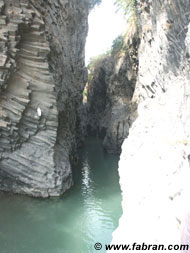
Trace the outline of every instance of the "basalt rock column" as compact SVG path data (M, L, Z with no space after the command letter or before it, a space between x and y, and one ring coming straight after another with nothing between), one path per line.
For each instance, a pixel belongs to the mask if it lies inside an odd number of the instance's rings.
M84 65L84 48L87 29L87 21L88 9L85 1L65 0L46 1L40 0L35 1L15 0L0 1L0 7L0 105L0 189L13 192L45 197L59 195L72 186L71 162L74 156L78 138L76 128L79 127L78 109L82 100L82 92L86 79L86 73Z

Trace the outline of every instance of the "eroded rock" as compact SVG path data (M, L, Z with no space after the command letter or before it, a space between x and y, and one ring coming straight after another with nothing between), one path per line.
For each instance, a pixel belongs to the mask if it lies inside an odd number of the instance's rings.
M58 1L28 0L0 0L0 52L1 56L0 67L0 189L13 192L45 197L59 195L72 186L72 180L71 163L75 156L78 135L76 129L79 123L78 109L82 101L82 92L87 76L84 63L84 48L87 31L87 24L88 6L86 1L66 0Z

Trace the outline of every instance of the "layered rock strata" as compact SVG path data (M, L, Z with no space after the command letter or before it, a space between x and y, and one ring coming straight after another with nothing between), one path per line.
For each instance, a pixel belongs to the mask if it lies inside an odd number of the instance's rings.
M41 0L0 0L0 7L0 130L0 189L2 190L44 197L59 195L72 186L71 162L74 158L77 143L79 123L78 109L82 101L82 95L83 87L86 81L86 71L84 65L84 48L87 31L87 21L88 9L86 1L66 0L45 1Z
M133 100L138 102L138 117L129 132L129 137L124 141L119 167L120 181L123 197L123 214L120 220L119 227L113 235L113 243L130 243L165 244L166 248L169 244L180 244L180 236L181 224L185 222L186 211L189 207L189 198L190 194L189 183L190 170L188 159L190 152L190 113L189 109L190 101L190 77L189 73L190 63L190 6L189 1L183 0L164 1L152 0L145 1L140 0L137 7L138 21L141 41L139 49L139 65L138 78L135 91L133 96ZM168 247L165 252L169 252Z

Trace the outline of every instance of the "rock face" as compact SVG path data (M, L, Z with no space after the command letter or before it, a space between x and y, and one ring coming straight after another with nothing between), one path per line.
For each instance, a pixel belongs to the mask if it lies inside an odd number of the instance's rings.
M87 108L87 134L90 135L98 135L104 137L106 132L107 124L107 117L109 112L107 112L107 105L109 102L108 92L108 88L110 80L110 76L111 76L114 70L114 61L112 57L106 56L97 63L93 71L93 77L91 81L89 82L87 92L87 104L85 105ZM108 110L110 109L109 107Z
M138 67L137 51L139 44L138 32L134 23L132 22L125 38L124 44L118 54L113 56L105 57L96 64L93 74L93 78L89 84L87 102L87 130L88 134L98 135L104 138L104 142L103 143L105 150L111 153L120 153L123 140L128 136L130 126L131 126L134 119L134 114L136 107L131 101L135 89Z
M74 157L77 143L79 123L78 109L82 101L82 93L87 74L84 65L84 48L87 31L88 4L86 0L57 0L53 1L35 0L0 0L0 117L0 189L13 192L45 197L59 195L72 185L71 163Z
M189 185L189 177L190 171L188 159L190 152L190 113L189 109L190 103L190 77L189 73L190 61L190 6L189 1L183 0L162 1L154 0L142 1L138 1L137 11L139 28L141 41L139 49L139 65L138 78L132 101L138 102L138 117L130 130L128 138L124 141L119 167L120 180L123 196L123 215L120 220L119 228L113 233L113 243L140 243L144 242L148 244L159 243L165 244L166 248L169 244L180 244L180 225L185 219L186 208L188 210L190 192Z

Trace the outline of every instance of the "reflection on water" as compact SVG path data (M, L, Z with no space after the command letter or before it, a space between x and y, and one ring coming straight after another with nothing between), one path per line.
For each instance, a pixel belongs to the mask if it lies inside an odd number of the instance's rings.
M65 193L62 197L42 200L43 199L35 199L27 197L1 193L0 196L0 252L5 253L91 253L96 252L94 249L94 243L99 242L103 244L108 244L111 240L111 235L113 231L117 227L119 218L121 215L121 197L117 167L118 157L113 155L108 155L103 152L99 141L95 139L89 139L85 147L80 153L80 160L79 164L74 171L74 177L75 185L69 192ZM103 249L98 252L106 252Z

